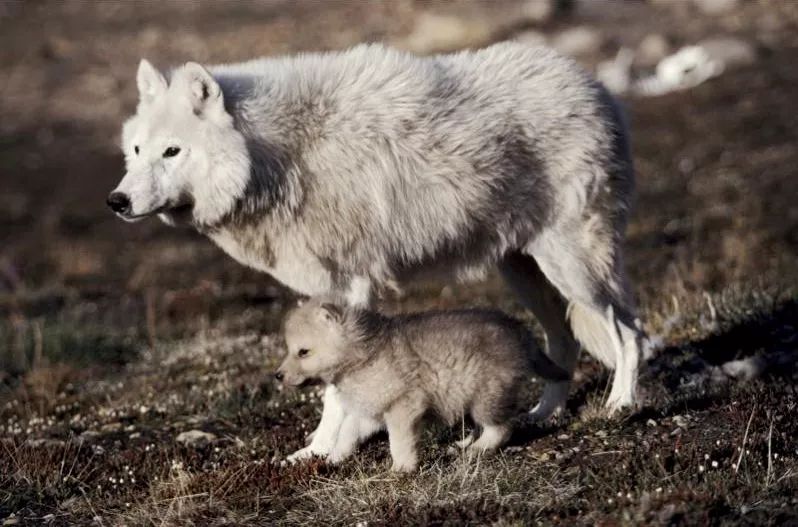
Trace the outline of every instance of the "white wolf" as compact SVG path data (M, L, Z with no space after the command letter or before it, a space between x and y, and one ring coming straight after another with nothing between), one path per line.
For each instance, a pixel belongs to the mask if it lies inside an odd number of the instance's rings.
M374 427L387 427L394 470L411 471L417 468L416 446L419 421L431 409L451 426L463 415L469 414L481 431L477 439L473 433L457 443L460 447L483 451L498 448L508 439L511 431L510 421L519 408L521 389L532 373L553 381L568 381L570 376L541 351L530 333L521 322L498 311L483 310L431 311L389 317L372 311L341 306L316 298L289 313L284 324L287 354L276 374L278 380L292 386L299 386L310 380L319 380L336 386L339 398L351 419L375 420ZM328 459L334 463L345 459L353 452L359 439L356 434L340 435ZM357 427L344 425L343 430L356 431Z
M603 88L573 62L547 49L504 43L477 51L422 58L378 45L362 45L343 52L300 55L205 68L189 62L165 76L142 60L137 77L140 99L136 115L124 124L122 137L128 172L107 200L110 207L127 221L156 215L169 224L187 223L204 233L239 262L269 273L293 290L306 295L332 295L352 306L368 306L382 290L398 287L422 271L439 270L464 279L480 278L495 265L544 327L549 357L570 373L574 369L580 344L616 373L606 403L611 412L634 403L643 334L636 318L623 270L622 245L634 180L626 131L618 106ZM321 422L306 452L326 456L333 447L345 417L332 386L326 392ZM565 404L569 382L549 382L532 414L543 419ZM364 438L375 430L364 421L356 432Z

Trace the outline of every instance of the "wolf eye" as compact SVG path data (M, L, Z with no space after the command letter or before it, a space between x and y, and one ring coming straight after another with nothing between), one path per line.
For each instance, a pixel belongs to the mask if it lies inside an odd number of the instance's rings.
M308 355L310 351L309 349L303 348L298 351L298 357L304 357Z
M137 145L134 146L134 151L137 156L139 153L139 146Z
M163 153L163 157L166 158L173 157L177 155L180 151L180 147L168 147Z

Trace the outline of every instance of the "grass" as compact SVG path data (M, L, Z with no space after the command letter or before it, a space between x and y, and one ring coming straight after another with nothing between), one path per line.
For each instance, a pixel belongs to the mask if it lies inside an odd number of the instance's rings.
M585 357L567 413L546 426L521 424L508 447L494 456L470 457L449 447L462 431L433 426L424 436L422 470L415 476L390 474L385 435L368 442L351 462L331 467L318 460L290 467L280 461L300 445L318 418L317 392L283 391L271 383L270 372L279 354L280 339L268 334L206 329L195 337L165 343L131 356L116 374L88 375L65 384L45 375L54 385L47 397L55 403L38 407L22 384L4 397L0 467L0 516L60 524L91 523L140 525L237 524L415 524L642 523L663 524L784 522L798 520L798 453L792 440L798 432L793 416L798 402L792 368L763 369L747 382L722 373L726 361L798 352L794 293L737 287L717 294L686 296L649 319L665 344L641 379L648 398L641 409L610 420L600 411L607 375ZM179 432L195 429L213 433L216 440L194 448L175 442Z
M608 59L616 44L635 46L637 36L664 33L674 49L719 32L742 38L761 51L754 66L725 71L720 77L685 92L628 102L637 177L637 204L627 234L627 265L642 307L642 318L660 346L640 379L646 402L636 410L607 420L602 408L610 375L593 361L583 357L565 415L549 424L519 426L509 446L493 457L469 458L449 450L461 431L434 426L425 434L422 469L416 476L391 475L385 435L375 437L349 462L332 467L318 461L287 467L280 460L299 447L320 416L316 392L280 391L270 379L280 345L276 332L289 299L261 274L245 269L200 237L149 222L121 225L102 204L124 168L112 138L136 102L131 68L145 51L162 64L180 64L189 56L204 62L234 61L253 53L276 54L380 40L400 42L414 29L419 12L438 9L481 24L504 12L499 4L486 11L477 4L371 3L367 9L344 2L280 7L271 16L255 4L187 12L183 3L162 3L157 10L115 5L114 15L137 23L112 25L101 3L71 4L53 17L62 4L11 8L16 21L1 33L10 98L0 144L5 186L0 201L3 245L0 249L0 520L6 524L93 525L347 524L774 525L798 523L797 331L795 173L796 10L790 2L742 2L739 13L717 17L636 1L598 17L584 13L530 28L551 38L572 23L595 28L609 39L588 60ZM535 323L496 281L476 285L419 287L385 306L392 311L475 305L493 305ZM191 430L213 433L214 441L194 447L177 442L179 433ZM29 39L47 27L41 49ZM528 394L531 405L540 390L536 383Z

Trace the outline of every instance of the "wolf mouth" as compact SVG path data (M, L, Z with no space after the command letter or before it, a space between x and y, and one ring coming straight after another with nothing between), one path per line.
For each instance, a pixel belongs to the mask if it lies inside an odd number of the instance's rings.
M128 222L136 222L149 217L155 216L159 214L165 213L179 217L185 217L193 212L194 204L194 200L188 196L180 199L176 204L169 203L145 213L135 214L131 214L117 213L117 216Z

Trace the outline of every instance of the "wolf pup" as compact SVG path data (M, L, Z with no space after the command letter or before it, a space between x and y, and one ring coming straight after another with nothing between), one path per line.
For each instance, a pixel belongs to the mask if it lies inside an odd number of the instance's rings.
M570 376L539 349L530 333L521 322L497 311L473 310L427 312L388 317L372 311L343 307L314 298L288 315L285 324L285 335L288 353L276 374L277 379L289 385L298 386L310 380L319 380L336 387L345 411L387 427L394 471L414 471L417 466L416 439L418 422L428 410L433 410L450 425L467 412L482 431L477 439L473 433L457 445L478 450L496 449L505 442L511 431L509 421L516 414L522 385L534 373L550 381L568 381ZM345 440L341 436L329 457L333 463L345 459L357 446L358 434L352 433Z

